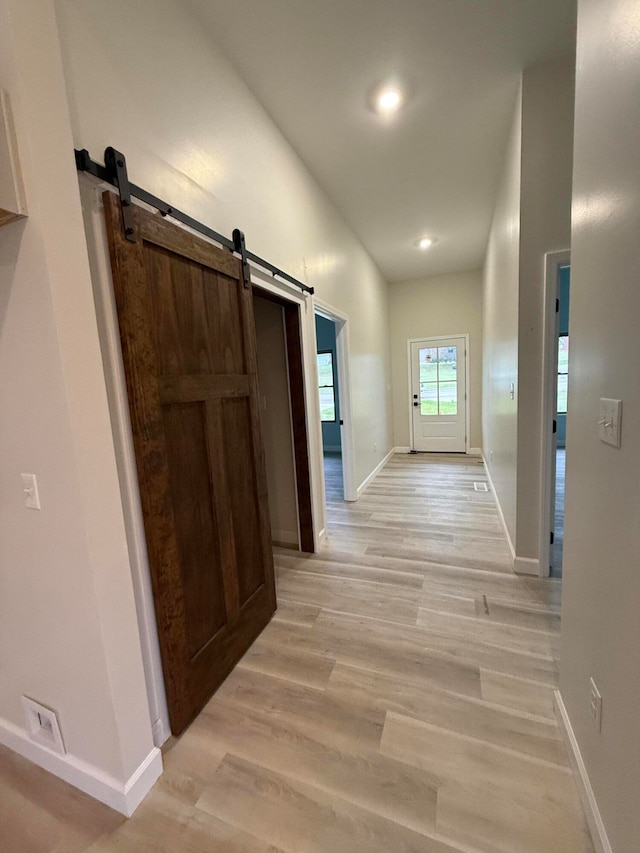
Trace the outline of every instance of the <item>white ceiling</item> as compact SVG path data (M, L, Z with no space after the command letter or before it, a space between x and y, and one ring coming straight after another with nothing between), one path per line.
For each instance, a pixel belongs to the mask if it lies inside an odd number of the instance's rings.
M542 60L570 54L575 40L575 0L188 0L216 43L266 109L390 281L481 267L521 70ZM369 100L373 90L388 79L397 81L407 90L407 103L394 120L385 120L371 110ZM424 234L438 238L438 243L426 252L415 249L414 242Z

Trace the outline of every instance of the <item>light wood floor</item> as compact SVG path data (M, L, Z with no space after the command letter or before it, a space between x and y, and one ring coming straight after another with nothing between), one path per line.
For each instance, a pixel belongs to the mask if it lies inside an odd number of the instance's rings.
M474 491L474 482L487 482L483 467L474 459L395 455L356 505L335 500L329 504L329 542L313 557L281 551L276 554L279 608L276 617L186 734L165 752L165 774L129 822L9 753L0 752L0 849L9 851L127 851L227 851L310 853L474 853L593 853L552 707L552 692L557 683L560 583L514 577L491 494Z

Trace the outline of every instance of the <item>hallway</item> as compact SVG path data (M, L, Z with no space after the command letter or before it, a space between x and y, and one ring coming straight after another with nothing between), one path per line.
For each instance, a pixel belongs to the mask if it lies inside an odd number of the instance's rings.
M557 683L560 582L520 578L509 572L507 551L492 495L473 489L487 478L483 466L474 458L395 455L357 503L329 502L329 540L317 556L298 555L281 549L277 554L278 614L186 734L165 753L165 773L131 820L125 821L18 758L0 751L0 802L11 806L0 818L0 833L14 853L25 850L104 851L289 851L293 853L422 851L426 853L593 853L552 706L552 692ZM34 791L26 779L38 778Z

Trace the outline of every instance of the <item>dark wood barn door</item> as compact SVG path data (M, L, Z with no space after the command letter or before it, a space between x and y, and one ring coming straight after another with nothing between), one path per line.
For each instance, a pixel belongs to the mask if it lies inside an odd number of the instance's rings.
M104 203L141 498L172 733L179 734L194 718L272 616L276 606L265 470L259 424L256 352L251 288L244 285L242 263L234 256L139 208L135 208L136 243L124 239L118 199L107 191Z

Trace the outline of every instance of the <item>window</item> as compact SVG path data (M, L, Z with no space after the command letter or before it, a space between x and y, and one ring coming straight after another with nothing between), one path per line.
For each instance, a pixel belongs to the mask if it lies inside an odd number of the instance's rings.
M457 347L453 346L419 349L420 383L420 409L422 415L457 415Z
M568 335L559 335L558 358L558 374L557 397L557 412L560 414L567 414L567 408L568 373L569 355L569 339Z
M318 378L320 403L321 421L326 422L336 422L336 407L334 383L333 354L330 350L317 353Z

